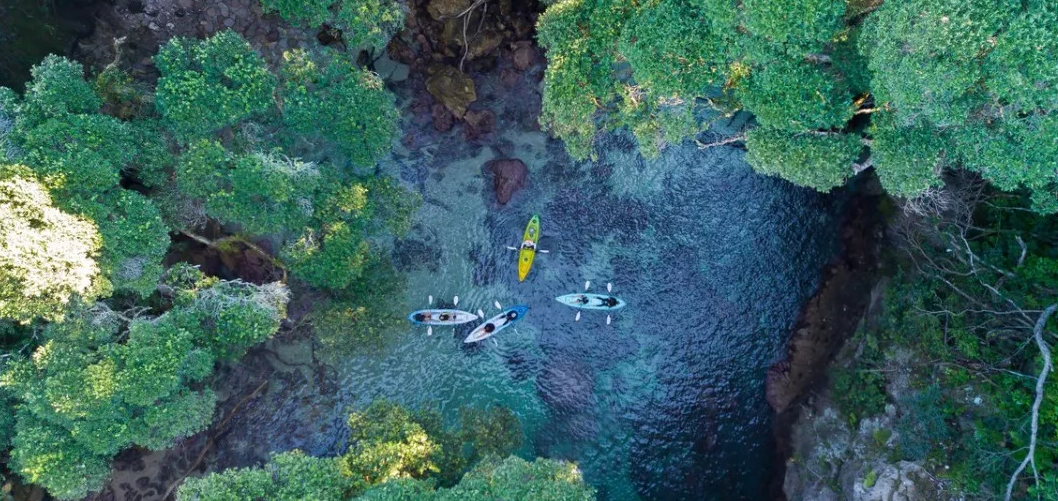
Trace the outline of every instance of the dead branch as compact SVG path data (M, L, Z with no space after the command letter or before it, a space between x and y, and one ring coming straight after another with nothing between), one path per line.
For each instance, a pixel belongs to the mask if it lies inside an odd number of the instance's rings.
M742 142L746 140L746 134L740 134L718 141L710 143L703 143L699 140L695 138L695 143L697 144L698 148L703 150L719 146L721 146L738 142Z
M1044 396L1044 388L1048 374L1053 370L1050 348L1042 338L1042 333L1050 316L1058 309L1058 304L1052 304L1039 316L1034 329L1034 337L1044 360L1044 364L1037 379L1035 394L1035 400L1033 404L1031 418L1031 435L1027 455L1012 475L1008 483L1005 495L1005 501L1010 501L1013 488L1018 476L1027 465L1031 464L1036 485L1039 485L1039 476L1034 457L1037 441L1039 422L1039 412Z

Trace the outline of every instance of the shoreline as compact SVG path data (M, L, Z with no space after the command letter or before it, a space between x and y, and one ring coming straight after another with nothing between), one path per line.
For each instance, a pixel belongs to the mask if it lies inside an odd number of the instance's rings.
M787 464L792 454L791 433L800 416L801 407L806 397L826 383L830 364L847 339L855 333L871 303L872 292L880 277L880 257L884 236L884 218L880 208L885 199L876 175L872 171L851 182L853 192L845 207L839 229L840 252L822 269L819 289L804 305L788 341L785 357L775 362L768 370L765 391L766 397L773 410L773 429L774 457L768 489L768 499L786 501L784 486Z

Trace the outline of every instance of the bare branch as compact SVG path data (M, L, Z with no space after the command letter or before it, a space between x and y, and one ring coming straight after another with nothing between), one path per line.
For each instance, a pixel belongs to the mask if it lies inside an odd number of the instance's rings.
M725 145L733 143L745 141L747 135L743 134L740 134L718 141L710 143L703 143L699 140L695 139L695 142L698 146L702 150Z
M1034 457L1037 440L1039 424L1039 412L1044 396L1044 388L1048 374L1053 370L1050 349L1042 337L1042 333L1050 316L1058 309L1058 304L1052 304L1041 314L1036 323L1034 331L1034 337L1044 360L1044 364L1037 379L1035 399L1032 409L1031 422L1031 435L1027 455L1012 475L1008 483L1005 495L1005 501L1010 501L1013 488L1018 476L1027 465L1031 464L1033 472L1035 483L1039 485L1039 477Z

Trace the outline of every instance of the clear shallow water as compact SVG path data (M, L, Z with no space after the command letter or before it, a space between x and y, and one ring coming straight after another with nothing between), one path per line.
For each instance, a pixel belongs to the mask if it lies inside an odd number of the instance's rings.
M627 139L608 137L599 161L574 165L542 132L523 132L499 138L510 156L522 159L530 169L530 183L506 206L498 206L481 165L500 154L493 149L430 147L414 152L398 152L387 168L423 194L425 201L409 238L394 251L410 277L405 309L425 308L427 295L447 299L459 294L461 308L494 312L493 301L530 306L526 319L487 342L467 347L461 341L472 326L427 331L409 326L384 353L351 358L337 364L340 403L360 406L380 396L411 405L437 405L453 421L462 405L504 404L519 414L527 439L521 455L575 459L602 500L761 499L772 464L770 411L763 397L765 370L780 354L801 305L814 290L821 267L834 252L839 200L752 173L737 149L700 150L692 146L669 147L657 161L643 161ZM607 327L604 315L587 313L575 324L574 311L554 301L555 296L580 290L587 279L600 291L608 281L628 304ZM540 247L552 253L538 256L527 282L517 283L516 255L504 246L517 245L527 220L536 212L543 220ZM331 435L311 438L306 448L332 452L345 437ZM339 404L333 416L337 431L343 418Z

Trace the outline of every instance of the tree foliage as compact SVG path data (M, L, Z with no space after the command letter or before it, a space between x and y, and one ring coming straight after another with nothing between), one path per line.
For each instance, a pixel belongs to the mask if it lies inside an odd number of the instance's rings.
M90 301L106 292L106 283L101 280L99 267L96 261L101 245L99 230L91 221L62 211L54 206L51 195L27 168L20 166L0 166L0 317L13 319L19 322L28 322L37 318L61 320L66 305L74 300Z
M539 20L538 33L550 62L545 74L541 125L563 140L574 158L591 157L595 135L608 128L627 128L638 140L641 152L647 157L741 108L753 113L759 125L798 137L815 132L838 132L870 139L868 152L885 188L894 195L913 198L938 185L945 168L970 168L1005 190L1029 190L1037 212L1058 212L1058 171L1050 159L1058 158L1058 144L1049 140L1058 108L1058 72L1051 57L1058 47L1058 8L1051 1L915 0L882 3L846 12L851 4L840 0L745 0L695 0L631 2L619 0L563 0L552 3ZM848 155L830 155L787 176L792 182L827 190L852 173ZM662 117L675 103L688 108L696 120L666 124ZM760 133L756 145L774 145L774 133ZM856 108L868 116L855 121ZM760 152L758 160L775 152Z
M268 463L261 468L236 468L198 478L189 478L178 488L177 497L180 501L227 501L265 499L273 501L300 501L304 500L327 501L345 501L352 486L348 478L338 474L338 461L334 458L314 458L296 450L291 452L275 454Z
M342 30L343 39L352 47L366 47L372 49L382 49L404 23L405 8L402 2L395 0L260 0L265 11L276 12L283 18L293 24L314 27L324 23L329 23Z
M594 490L585 484L575 465L541 458L531 462L509 455L521 444L519 421L509 409L496 407L486 409L466 408L461 411L461 427L454 429L445 427L439 414L429 411L413 412L388 401L376 401L363 410L351 413L348 422L350 431L348 452L337 458L313 458L296 451L274 455L264 467L233 469L186 481L177 492L179 501L236 501L263 498L279 501L310 499L325 501L357 500L390 501L462 500L557 501L594 500Z
M269 109L277 80L268 69L264 60L245 40L232 31L223 31L203 41L175 37L161 48L154 60L161 74L156 88L156 106L173 128L184 137L202 136Z
M320 55L313 57L302 49L286 53L283 68L283 110L284 122L295 131L310 136L320 136L331 142L357 166L371 166L385 153L389 151L397 130L398 115L393 95L384 88L382 80L374 73L354 67L349 61L337 57Z
M785 131L760 127L748 132L746 141L749 152L746 158L747 162L758 172L768 175L777 175L798 185L810 187L822 191L828 191L835 187L842 186L851 174L851 170L847 167L857 160L863 148L859 136L851 134L815 134L811 133L791 134Z
M234 357L274 333L285 313L286 292L278 283L262 286L208 279L191 267L179 266L170 271L170 286L175 288L172 309L156 317L128 318L102 305L71 310L63 322L48 325L41 334L46 341L30 357L9 362L0 376L0 387L14 398L19 408L10 466L28 481L45 487L54 497L74 500L99 487L108 474L111 457L132 444L158 450L171 446L174 441L202 430L211 420L216 397L211 390L191 387L211 374L215 360Z

